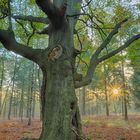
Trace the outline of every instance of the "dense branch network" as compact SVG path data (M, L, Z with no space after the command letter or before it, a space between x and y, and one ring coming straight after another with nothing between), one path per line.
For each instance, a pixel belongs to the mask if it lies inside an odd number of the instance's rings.
M87 76L92 77L93 73L93 70L96 64L95 63L95 60L97 64L97 59L102 50L106 48L106 47L111 41L115 34L117 34L119 29L120 29L122 24L128 21L128 19L126 19L117 24L116 25L114 28L106 38L100 46L92 56L90 62L89 67L87 72Z
M63 21L66 9L66 5L62 5L59 9L48 0L36 0L36 2L41 9L41 10L47 14L48 18L36 17L31 16L15 15L11 15L13 14L8 15L8 13L2 18L5 18L7 16L11 18L27 21L34 22L44 23L47 24L51 22L54 27L56 28L60 28L60 26L64 24L62 24ZM26 58L38 63L38 60L39 62L41 57L42 51L41 49L34 49L22 44L19 44L16 40L14 34L10 29L10 31L6 30L0 30L0 42L2 43L5 48L18 54L25 57Z
M87 72L86 76L81 80L83 81L77 82L75 84L75 88L79 88L80 87L85 86L91 83L94 71L95 71L97 65L102 62L111 57L117 54L122 51L122 50L126 48L130 45L135 41L139 39L140 39L140 34L135 35L131 38L123 45L109 53L99 58L98 58L100 54L102 51L103 50L104 50L111 41L114 36L115 35L117 34L119 29L120 29L122 24L128 21L128 19L126 19L117 24L116 25L107 37L100 46L95 52L92 56L90 60L90 62Z
M5 30L0 30L0 41L7 50L12 51L26 58L35 62L38 62L40 58L41 53L41 49L34 49L22 44L18 43L16 40L13 32Z
M105 55L98 59L98 61L99 63L107 59L108 59L113 56L120 52L126 48L130 45L135 41L139 39L140 38L140 34L138 34L134 36L130 39L123 45L121 46L117 49L111 52L106 55Z
M11 14L10 3L10 1L7 2L9 2L8 9L9 7L8 12L5 13L5 9L4 11L1 11L3 15L1 19L3 19L7 17L8 17L9 25L9 26L8 30L0 30L0 41L2 44L7 50L15 52L15 53L20 55L39 64L40 64L42 53L43 51L40 49L34 49L28 46L30 38L31 38L31 36L29 37L27 45L24 45L17 42L15 38L14 32L12 30L12 25L11 18L15 18L13 19L18 20L16 19L20 20L29 21L31 24L32 26L32 22L37 22L47 24L49 23L49 19L48 18L38 17L29 16L19 15L15 15ZM30 35L33 35L35 31L33 28L33 33Z

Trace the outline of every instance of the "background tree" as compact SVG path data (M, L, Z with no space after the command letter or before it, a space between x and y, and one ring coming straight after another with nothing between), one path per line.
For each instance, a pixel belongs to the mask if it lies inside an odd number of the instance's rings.
M133 94L135 98L134 97L135 104L137 109L139 109L140 105L139 103L140 95L139 82L140 84L140 69L138 63L140 55L139 54L139 47L138 47L140 42L139 41L133 44L135 48L136 49L131 50L133 49L131 48L127 51L129 51L128 53L128 57L131 61L131 67L133 68L132 83Z

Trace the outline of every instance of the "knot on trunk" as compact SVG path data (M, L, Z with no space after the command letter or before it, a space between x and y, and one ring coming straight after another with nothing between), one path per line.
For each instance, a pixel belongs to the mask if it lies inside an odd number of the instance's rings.
M56 47L52 49L50 53L48 55L48 60L53 61L57 60L62 54L63 50L61 45L57 45Z
M77 56L77 55L81 54L81 51L76 49L74 49L73 53L73 57L76 58Z
M70 108L72 111L75 107L75 102L73 102L75 101L71 102L70 107Z

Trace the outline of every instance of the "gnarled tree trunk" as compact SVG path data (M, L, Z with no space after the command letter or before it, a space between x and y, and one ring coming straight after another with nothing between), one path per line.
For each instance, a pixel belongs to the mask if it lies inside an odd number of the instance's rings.
M43 55L44 55L43 59L40 65L43 73L43 81L41 93L42 111L42 117L43 121L42 128L42 132L39 140L80 140L81 128L79 110L77 104L77 100L75 92L74 82L74 78L75 68L74 70L75 61L73 37L73 33L75 24L75 19L73 18L66 19L65 13L56 13L53 11L51 11L51 8L54 8L54 5L51 5L52 3L47 2L45 3L48 9L48 11L45 10L41 2L37 1L38 4L41 8L47 14L51 21L51 23L46 30L49 35L49 42L47 50ZM58 9L55 7L58 12L66 12L62 11L66 8L61 4L63 4L61 0L56 0L58 1L54 1L55 6L62 7L65 8L63 9ZM71 9L76 3L77 2L70 2L66 3L70 6L67 11L71 14L72 13ZM52 15L48 12L53 12L55 19L53 19ZM59 51L57 53L57 47L59 47ZM62 14L62 17L56 14Z
M42 104L43 110L42 108L43 118L43 128L40 140L78 140L78 136L74 133L77 132L77 135L81 130L79 111L77 105L77 99L75 95L75 91L73 81L72 72L70 68L68 71L68 75L65 75L66 71L63 69L67 69L69 62L68 60L62 60L64 61L59 61L55 62L55 65L50 63L48 68L47 70L43 70L44 75L44 80L42 88Z
M77 104L77 99L75 93L74 81L73 76L73 66L72 49L73 49L71 45L71 33L67 24L64 24L62 29L59 31L55 31L50 34L49 46L50 48L60 44L61 45L63 50L61 55L58 59L54 60L48 59L50 60L46 60L45 64L41 67L43 72L43 82L41 95L42 99L42 104L43 124L43 128L40 140L78 140L80 135L81 129L79 112Z

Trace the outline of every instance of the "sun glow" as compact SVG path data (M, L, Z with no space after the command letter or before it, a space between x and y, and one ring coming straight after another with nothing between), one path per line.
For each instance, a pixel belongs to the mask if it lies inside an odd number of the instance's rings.
M117 84L113 84L109 86L108 90L110 91L110 95L114 96L115 98L118 97L122 96L121 92L122 94L122 85L120 84L115 83Z
M113 87L112 92L114 95L118 95L119 93L119 89L115 88L114 89Z

